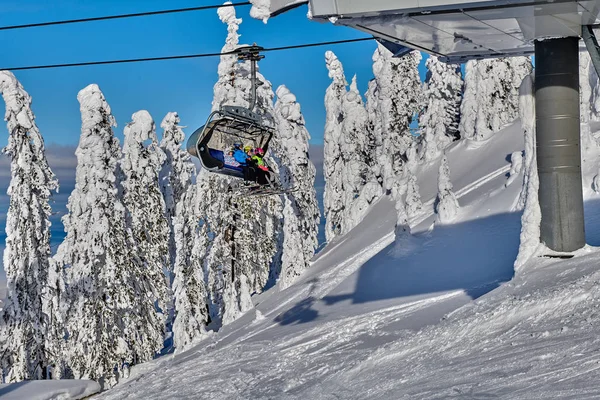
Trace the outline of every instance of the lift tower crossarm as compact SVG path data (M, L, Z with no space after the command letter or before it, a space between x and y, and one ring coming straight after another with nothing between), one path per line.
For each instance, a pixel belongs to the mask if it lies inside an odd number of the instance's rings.
M586 46L587 50L589 54L594 67L598 76L600 76L600 45L599 45L592 26L588 25L582 27L582 38Z

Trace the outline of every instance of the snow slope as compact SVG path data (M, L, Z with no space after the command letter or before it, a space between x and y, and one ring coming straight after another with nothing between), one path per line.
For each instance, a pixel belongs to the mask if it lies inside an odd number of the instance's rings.
M588 246L570 260L535 258L514 278L513 265L518 249L521 212L513 212L521 189L522 176L509 181L510 155L524 147L519 121L513 123L484 143L459 142L447 151L452 181L461 208L456 220L450 225L436 225L433 209L436 194L438 161L420 168L417 174L424 207L412 222L413 236L394 239L395 206L387 196L373 206L366 217L352 232L329 243L315 258L312 266L297 283L282 292L275 288L253 298L257 308L187 352L163 357L136 368L129 380L98 397L109 399L134 398L280 399L499 398L598 398L600 393L595 383L600 375L600 339L597 334L600 323L600 290L598 286L600 253ZM586 188L586 229L589 244L600 244L600 201Z

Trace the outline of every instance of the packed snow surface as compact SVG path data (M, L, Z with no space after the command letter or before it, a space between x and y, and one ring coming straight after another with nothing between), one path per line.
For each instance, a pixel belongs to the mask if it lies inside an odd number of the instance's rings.
M36 381L26 381L10 384L0 384L0 398L3 400L47 400L70 399L81 399L86 398L100 391L100 385L96 382L88 380L40 380Z
M484 142L458 142L446 150L453 190L461 208L452 223L440 225L434 212L440 159L420 167L416 174L423 203L419 214L410 219L413 236L395 236L396 209L388 195L369 208L367 216L348 234L335 238L313 259L312 266L291 286L283 291L276 287L252 298L256 308L184 353L166 356L134 368L129 379L98 397L104 399L144 398L261 399L445 399L449 398L562 399L588 399L600 397L598 382L600 367L600 270L600 252L588 246L568 260L539 257L529 260L515 276L513 267L519 244L521 211L515 211L524 179L515 154L525 146L519 120ZM600 201L588 192L586 203L586 228L589 244L600 244Z

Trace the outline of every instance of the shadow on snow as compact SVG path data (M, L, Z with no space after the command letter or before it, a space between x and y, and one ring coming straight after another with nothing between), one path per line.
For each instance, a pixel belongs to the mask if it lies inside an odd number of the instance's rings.
M274 321L282 325L300 324L316 320L320 314L316 308L328 307L345 301L350 305L397 298L400 304L416 296L423 297L429 294L461 290L472 299L476 299L493 290L514 276L514 263L518 251L521 226L521 212L494 215L451 225L436 225L432 231L398 237L394 242L365 263L353 274L323 298L308 297L277 316ZM590 200L585 203L585 224L587 242L591 245L600 245L600 200Z

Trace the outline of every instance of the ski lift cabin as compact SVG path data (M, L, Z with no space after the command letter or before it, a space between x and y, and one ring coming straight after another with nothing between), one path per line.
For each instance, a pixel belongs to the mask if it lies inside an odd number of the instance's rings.
M600 49L594 32L600 25L600 0L308 0L270 0L269 7L272 16L302 4L309 4L311 20L351 27L374 36L395 55L402 56L407 50L419 50L437 56L440 60L451 63L463 63L470 60L527 55L535 55L535 112L536 130L536 153L539 181L539 199L541 211L540 241L556 252L570 252L585 246L581 167L581 151L579 103L579 52L585 48L580 46L582 38L596 71L600 76Z

